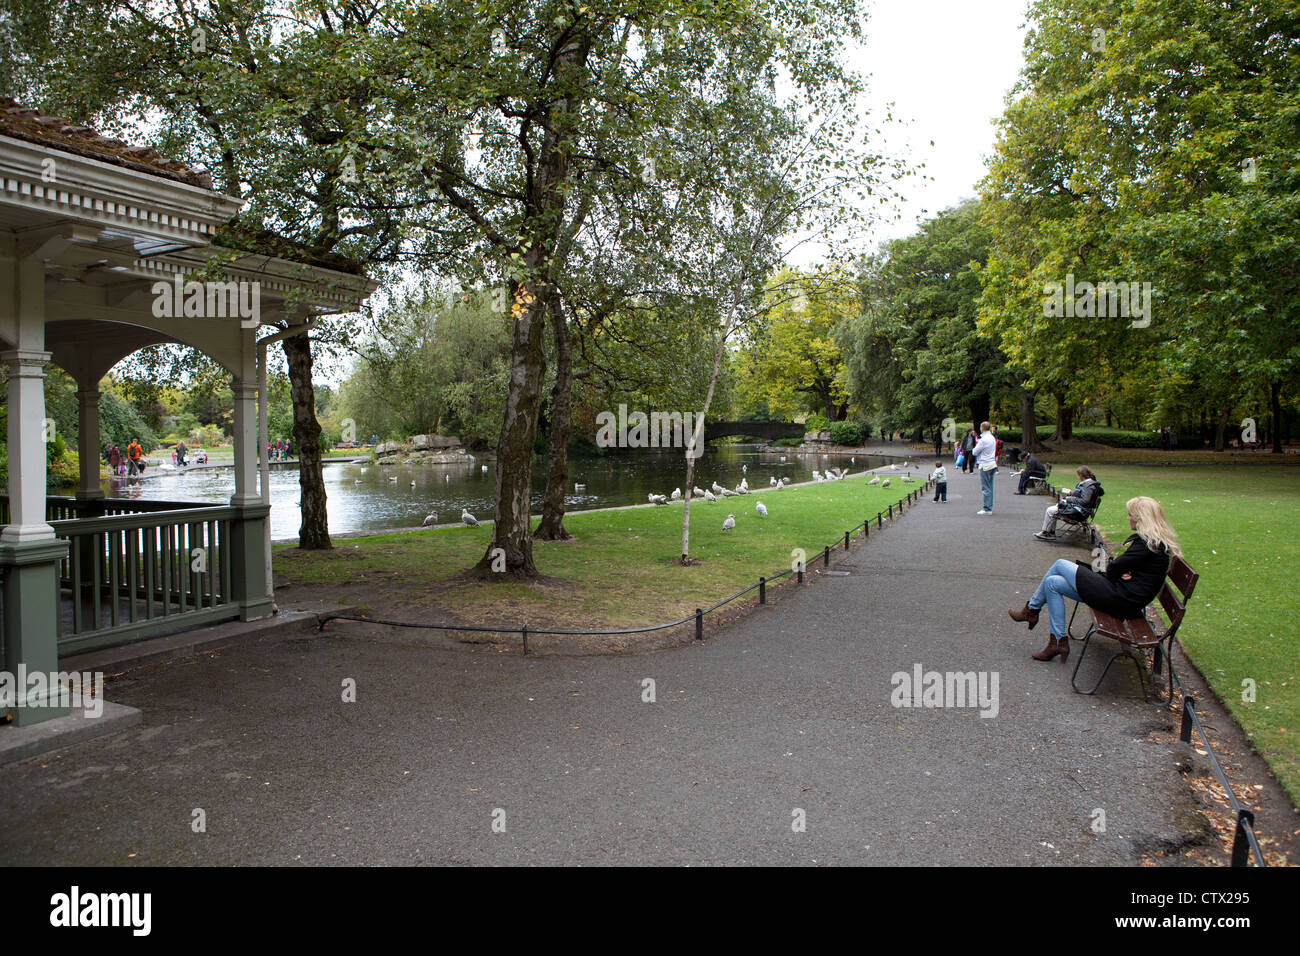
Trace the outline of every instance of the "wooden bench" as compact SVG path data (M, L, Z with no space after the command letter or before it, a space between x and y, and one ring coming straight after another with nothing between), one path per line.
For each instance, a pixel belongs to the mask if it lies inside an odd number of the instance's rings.
M1169 699L1172 699L1174 674L1172 659L1172 647L1199 576L1181 557L1173 557L1171 561L1169 571L1155 602L1145 609L1143 616L1124 620L1088 606L1093 621L1082 639L1082 646L1071 680L1075 692L1091 695L1096 693L1112 664L1121 656L1127 656L1133 660L1137 669L1145 700L1150 700L1146 690L1144 661L1138 655L1148 650L1152 651L1152 677L1159 675L1163 662L1168 668ZM1077 683L1079 670L1093 637L1098 635L1109 638L1119 643L1121 649L1112 655L1091 690L1082 690ZM1077 602L1069 622L1071 626L1082 602ZM1155 610L1157 602L1164 616L1163 621ZM1067 626L1067 639L1073 636Z

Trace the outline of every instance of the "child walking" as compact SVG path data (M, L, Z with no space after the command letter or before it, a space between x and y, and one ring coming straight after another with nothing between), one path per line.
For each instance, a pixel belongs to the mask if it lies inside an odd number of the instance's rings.
M936 460L936 466L928 478L935 483L935 495L933 501L947 503L947 486L946 473L942 459Z

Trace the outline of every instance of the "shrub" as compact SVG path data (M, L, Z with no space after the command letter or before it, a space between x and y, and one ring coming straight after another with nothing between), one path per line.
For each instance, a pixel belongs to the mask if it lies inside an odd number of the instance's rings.
M819 432L829 430L831 423L829 419L821 415L814 414L809 416L805 422L805 428L807 432Z
M829 430L832 441L837 444L855 446L860 446L866 438L866 427L863 423L855 421L841 421L832 423Z
M778 439L771 444L780 447L797 447L802 444L803 440L801 437L796 437L792 438L784 438Z

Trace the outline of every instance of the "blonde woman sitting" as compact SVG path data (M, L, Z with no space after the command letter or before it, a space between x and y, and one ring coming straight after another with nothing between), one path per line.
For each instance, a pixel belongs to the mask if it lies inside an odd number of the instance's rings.
M1105 572L1098 572L1083 561L1057 560L1044 576L1023 609L1009 611L1011 618L1033 629L1044 606L1048 608L1050 629L1048 645L1031 657L1046 662L1059 655L1064 663L1069 651L1064 599L1070 598L1123 620L1141 616L1145 608L1159 593L1173 556L1182 556L1175 536L1158 501L1148 497L1134 497L1126 503L1130 528L1135 532L1125 542L1124 550L1111 560Z

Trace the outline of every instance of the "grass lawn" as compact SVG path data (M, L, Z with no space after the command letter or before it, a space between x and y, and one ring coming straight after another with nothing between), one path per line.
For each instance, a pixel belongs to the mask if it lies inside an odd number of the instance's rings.
M1294 618L1299 604L1293 587L1300 556L1294 523L1300 516L1300 464L1244 468L1234 465L1178 467L1103 466L1096 469L1106 493L1096 522L1114 545L1130 535L1123 505L1131 496L1148 495L1161 503L1181 542L1187 561L1201 574L1178 637L1185 649L1266 760L1295 803L1300 804L1300 656ZM1062 487L1070 484L1076 462L1054 466L1053 481ZM1256 681L1255 702L1242 702L1243 680Z
M478 623L586 628L627 627L666 622L710 605L752 583L792 566L792 549L805 548L809 567L825 545L842 544L844 532L923 486L920 481L904 485L895 477L889 489L866 485L866 478L855 476L841 481L791 487L717 501L692 501L691 554L701 563L691 567L680 566L682 504L573 513L564 520L573 539L561 542L534 541L534 559L544 579L534 584L506 581L497 584L465 579L460 574L480 559L491 541L491 527L460 527L340 540L331 552L304 552L287 546L275 552L277 584L305 585L337 600L363 604L375 617L395 608L436 610L440 619ZM736 515L736 529L724 533L721 525L729 512ZM770 510L765 519L754 512L758 499Z

